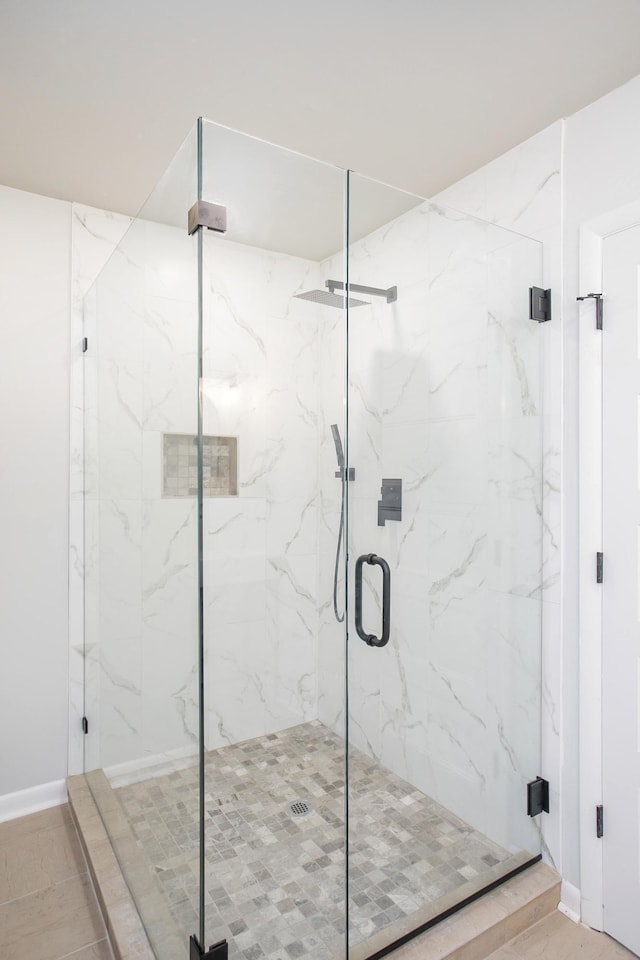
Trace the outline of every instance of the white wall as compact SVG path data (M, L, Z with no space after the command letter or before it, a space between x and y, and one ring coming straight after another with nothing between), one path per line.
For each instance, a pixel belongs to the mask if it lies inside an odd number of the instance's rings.
M640 76L566 120L565 148L564 259L564 390L563 397L565 478L563 492L564 535L568 547L563 570L565 605L563 629L564 681L562 694L565 734L563 796L564 876L576 886L580 885L578 750L579 737L578 682L579 654L578 605L578 470L578 346L579 340L577 295L587 292L578 289L579 229L582 223L603 213L640 200Z
M0 528L2 535L0 570L0 796L65 778L67 768L68 612L67 575L69 443L68 439L70 235L70 204L0 186L0 412L2 447L0 478Z

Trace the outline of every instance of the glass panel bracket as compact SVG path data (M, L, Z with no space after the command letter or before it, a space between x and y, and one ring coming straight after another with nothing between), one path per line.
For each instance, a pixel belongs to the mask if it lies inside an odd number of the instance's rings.
M195 935L190 936L190 945L189 960L228 960L228 941L222 940L210 946L208 950L204 951Z
M227 229L227 210L226 206L202 200L197 200L188 212L188 234L191 235L201 226L219 233L226 233Z
M539 776L535 779L527 784L527 815L533 818L543 812L549 813L549 782Z

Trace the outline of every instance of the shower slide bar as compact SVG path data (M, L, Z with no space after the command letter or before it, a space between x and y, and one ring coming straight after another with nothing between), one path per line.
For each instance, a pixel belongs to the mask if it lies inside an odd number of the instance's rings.
M349 293L358 293L373 296L384 297L388 303L397 301L397 286L393 286L389 288L385 289L352 283L349 283ZM346 285L342 282L329 279L324 284L332 294L337 290L344 290Z
M390 593L391 577L389 565L384 559L374 554L367 554L359 557L356 563L355 574L355 624L358 635L368 646L383 647L388 643L390 635ZM382 627L382 637L365 633L362 624L362 571L364 563L381 566L383 577Z

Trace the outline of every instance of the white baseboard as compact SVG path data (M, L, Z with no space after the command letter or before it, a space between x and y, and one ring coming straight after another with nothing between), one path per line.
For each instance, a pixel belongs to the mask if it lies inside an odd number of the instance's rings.
M579 889L564 879L561 885L561 899L557 909L575 923L580 923L581 917L581 894Z
M104 772L114 789L164 775L194 765L198 759L198 749L194 744L189 746L168 751L164 753L145 757L104 768Z
M7 821L65 803L67 799L66 780L58 780L9 794L0 797L0 822Z

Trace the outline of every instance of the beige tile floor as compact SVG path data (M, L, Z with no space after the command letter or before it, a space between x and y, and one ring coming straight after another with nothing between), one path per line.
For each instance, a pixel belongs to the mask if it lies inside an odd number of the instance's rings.
M65 805L0 825L0 959L5 960L22 960L26 957L36 957L40 960L114 960L89 879L86 865L68 809ZM634 955L608 937L575 924L555 910L489 956L487 960L608 960L639 960ZM396 957L406 960L427 960L424 941L419 938L396 953ZM472 956L467 946L462 952L466 960Z
M46 960L113 960L80 845L67 804L0 824L0 957L4 960L22 960L26 957Z
M555 911L490 955L486 960L557 960L626 960L637 960L636 955L630 952L605 934L595 932L585 926L577 924Z

